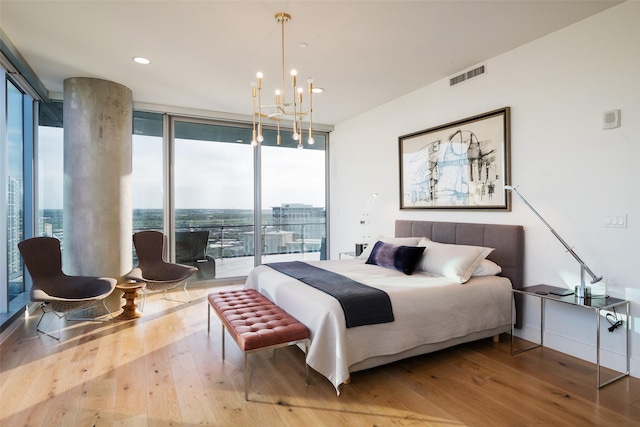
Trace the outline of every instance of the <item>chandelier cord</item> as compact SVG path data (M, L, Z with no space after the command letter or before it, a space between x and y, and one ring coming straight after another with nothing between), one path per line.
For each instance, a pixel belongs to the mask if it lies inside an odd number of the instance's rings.
M285 23L287 20L283 15L280 19L281 27L281 76L282 82L281 86L282 94L281 93L282 99L282 104L286 106L285 93L285 63Z

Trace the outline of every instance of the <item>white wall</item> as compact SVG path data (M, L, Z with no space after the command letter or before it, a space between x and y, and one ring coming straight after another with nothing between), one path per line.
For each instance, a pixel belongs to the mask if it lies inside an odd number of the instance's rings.
M632 300L632 375L640 378L640 325L636 319L640 314L640 281L634 273L640 263L640 27L640 2L627 2L529 44L487 61L487 75L451 88L445 79L337 125L331 136L331 258L337 258L338 252L352 250L363 234L359 222L362 210L372 192L380 193L365 235L393 234L393 223L396 218L472 222L520 224L525 225L526 247L525 285L544 283L571 288L579 282L579 265L550 232L519 199L513 197L512 212L450 211L399 211L398 136L507 106L511 107L511 150L512 182L528 200L597 275L604 275L609 295ZM547 304L545 345L595 363L595 316L593 312L556 304ZM623 328L613 333L603 332L603 365L623 371L624 337ZM537 300L525 301L525 327L520 333L529 338L537 336L539 319ZM611 130L602 130L602 113L612 109L622 109L622 127ZM628 228L603 228L604 216L609 213L627 213ZM410 64L398 66L399 78L402 68Z

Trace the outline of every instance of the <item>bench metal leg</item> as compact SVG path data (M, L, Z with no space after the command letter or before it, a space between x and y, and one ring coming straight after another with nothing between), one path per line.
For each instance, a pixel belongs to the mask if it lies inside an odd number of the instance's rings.
M309 341L308 339L304 341L305 351L304 359L305 367L305 385L308 386L309 384L309 368L307 362L307 358L309 347Z
M222 328L222 359L224 362L225 358L225 327L223 323Z
M248 356L246 352L244 354L244 389L245 401L248 401L248 390L249 385L248 364Z

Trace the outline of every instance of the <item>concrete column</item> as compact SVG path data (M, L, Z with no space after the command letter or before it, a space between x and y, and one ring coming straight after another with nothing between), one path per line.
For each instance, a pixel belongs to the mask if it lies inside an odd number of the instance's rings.
M64 81L64 229L63 265L66 274L113 277L119 279L132 268L132 194L131 183L132 161L132 93L129 88L113 82L91 78L69 78ZM120 293L116 292L107 305L113 310L120 307Z

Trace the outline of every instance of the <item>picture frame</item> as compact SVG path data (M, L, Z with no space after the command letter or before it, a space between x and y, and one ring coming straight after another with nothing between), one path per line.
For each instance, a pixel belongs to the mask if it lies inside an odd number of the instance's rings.
M510 106L499 109L399 137L400 189L400 209L444 209L448 210L473 209L504 211L511 211L511 194L503 187L510 184Z

